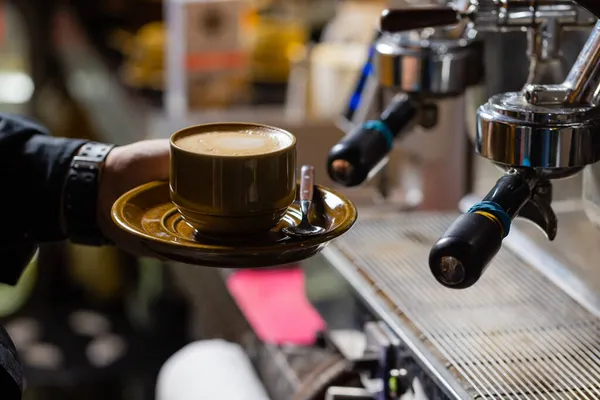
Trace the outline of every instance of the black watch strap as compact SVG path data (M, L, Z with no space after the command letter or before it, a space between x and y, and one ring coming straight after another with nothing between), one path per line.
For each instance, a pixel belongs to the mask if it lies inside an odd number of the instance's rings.
M114 146L102 143L90 142L82 146L71 162L66 184L63 201L65 218L68 236L73 243L95 246L101 246L110 243L102 234L97 224L98 208L98 188L106 158Z

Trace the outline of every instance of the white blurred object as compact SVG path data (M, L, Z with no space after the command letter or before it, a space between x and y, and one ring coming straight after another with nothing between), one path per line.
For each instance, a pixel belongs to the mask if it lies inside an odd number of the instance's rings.
M358 74L367 60L369 47L362 44L346 43L323 43L314 47L310 59L310 98L309 102L312 117L325 118L338 117L345 105L351 91L355 85Z
M368 46L373 39L374 34L379 26L379 18L381 13L387 6L386 1L344 1L338 3L338 8L334 17L324 30L321 38L323 43L359 43Z
M188 345L170 357L162 367L158 377L156 393L156 400L270 400L248 357L239 345L220 340L208 340L200 341Z
M29 75L19 71L4 71L0 73L0 86L2 89L0 92L0 103L13 104L25 104L31 99L34 91L34 85L32 80Z

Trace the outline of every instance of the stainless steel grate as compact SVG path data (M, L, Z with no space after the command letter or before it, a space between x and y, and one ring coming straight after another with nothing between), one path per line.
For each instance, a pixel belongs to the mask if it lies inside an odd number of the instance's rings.
M408 213L392 215L362 216L356 227L334 244L368 282L378 290L379 296L413 327L414 332L458 379L468 392L476 398L529 399L600 399L600 321L539 273L506 250L502 250L480 282L471 288L461 291L447 289L438 284L430 274L427 262L430 246L458 215Z

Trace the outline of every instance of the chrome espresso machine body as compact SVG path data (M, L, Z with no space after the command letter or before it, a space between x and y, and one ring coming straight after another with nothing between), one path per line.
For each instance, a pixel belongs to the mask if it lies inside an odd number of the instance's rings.
M328 161L328 173L334 181L349 187L360 185L379 173L380 181L378 186L383 197L387 197L394 186L385 168L395 143L399 143L408 159L400 170L409 169L417 175L416 191L420 194L404 201L404 205L421 209L455 209L468 184L468 173L466 135L467 126L466 109L467 99L480 94L483 77L483 61L481 43L475 39L475 35L467 26L449 28L409 29L400 33L379 35L371 49L371 54L344 116L346 136L331 150Z
M590 22L590 16L582 9L578 10L572 2L540 1L536 10L537 26L530 30L540 38L531 40L531 74L523 89L519 92L496 94L478 109L475 142L476 153L507 171L482 201L474 205L449 228L433 247L429 259L431 271L439 282L451 288L466 288L477 282L501 246L503 239L509 234L513 219L519 216L532 222L542 229L550 240L555 240L559 223L552 207L552 180L566 178L578 173L585 167L600 161L600 78L600 21L594 28L566 79L560 84L549 84L540 79L548 70L540 68L540 62L548 63L548 56L558 52L557 42L562 29L568 26L581 26ZM600 13L600 3L584 1L584 5L593 12ZM547 18L543 18L543 4L547 2ZM508 1L506 12L510 15L509 5Z
M597 261L600 232L595 226L600 220L600 138L600 32L600 1L473 0L452 2L449 6L414 7L387 11L382 17L382 34L374 47L382 54L403 54L402 39L433 33L463 45L473 59L479 59L485 36L524 32L528 39L529 74L521 91L497 94L480 102L471 134L477 154L495 164L504 174L483 201L470 201L466 214L442 211L391 212L380 209L363 209L356 227L322 253L332 268L350 287L376 320L363 329L364 360L379 360L374 379L365 379L365 390L331 388L329 399L399 399L401 395L414 399L600 399L600 292L574 272L575 264L592 264L587 272L600 278ZM369 123L359 125L330 153L330 173L337 182L351 186L364 182L389 151L392 138L405 134L411 124L419 124L427 106L444 97L418 92L426 86L402 86L408 68L401 56L393 63L374 59L375 75L380 84L398 88L387 111L404 117L401 123L387 124L387 113ZM584 201L560 204L552 201L552 182L584 171ZM559 40L563 32L575 29L592 31L576 62L571 67L562 57ZM433 56L413 76L424 76L435 69L430 62L444 50L423 39L419 51ZM483 73L463 79L465 92L479 83ZM545 233L544 239L515 217L531 222ZM580 245L579 228L595 248ZM581 217L575 224L564 213L574 213ZM579 245L577 254L563 250ZM560 248L563 253L552 253L552 248Z

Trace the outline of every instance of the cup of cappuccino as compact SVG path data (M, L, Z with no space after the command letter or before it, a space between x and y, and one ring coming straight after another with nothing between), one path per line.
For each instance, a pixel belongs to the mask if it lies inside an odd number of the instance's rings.
M202 234L231 235L241 235L254 234L268 231L277 225L295 198L296 186L296 137L283 129L263 125L243 123L215 123L189 127L172 134L170 141L171 156L170 185L171 199L186 222Z

